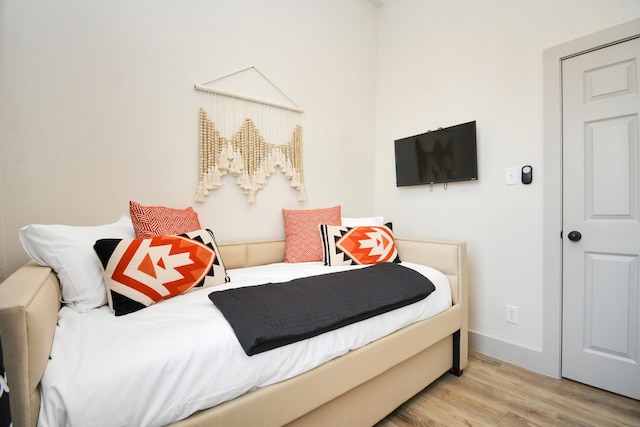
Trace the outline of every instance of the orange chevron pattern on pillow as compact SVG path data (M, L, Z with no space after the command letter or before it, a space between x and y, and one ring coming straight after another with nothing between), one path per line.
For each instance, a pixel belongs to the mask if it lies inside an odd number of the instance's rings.
M100 239L94 244L94 249L101 262L107 293L109 306L117 316L131 313L163 300L185 293L196 287L208 287L224 283L228 280L224 266L219 256L217 246L210 230L199 230L194 232L178 235L166 235L134 239Z
M291 210L283 209L284 225L286 238L285 241L285 262L291 263L313 261L322 261L323 257L322 252L322 243L318 231L319 224L341 225L341 205L327 208L304 210Z
M177 209L161 206L145 206L130 200L130 214L136 237L143 238L161 235L180 234L202 229L196 212L190 207L183 209Z
M319 225L323 248L323 263L330 266L362 264L375 264L387 262L400 262L392 230L386 226L359 226L355 227L333 226L323 224Z

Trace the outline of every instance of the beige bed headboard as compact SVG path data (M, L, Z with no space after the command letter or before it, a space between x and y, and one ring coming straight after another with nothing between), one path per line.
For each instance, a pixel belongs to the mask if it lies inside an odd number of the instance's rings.
M262 265L279 262L283 262L285 258L285 240L270 240L265 241L246 243L231 243L218 245L221 253L221 257L227 269L240 268L258 265Z

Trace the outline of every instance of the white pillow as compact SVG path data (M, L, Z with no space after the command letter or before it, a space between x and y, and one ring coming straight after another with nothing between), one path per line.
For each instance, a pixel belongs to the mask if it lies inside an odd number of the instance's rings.
M84 312L107 304L107 293L98 259L92 247L98 239L107 238L136 238L130 217L123 216L116 223L94 226L44 225L40 224L27 225L19 230L19 238L24 249L30 257L41 265L51 267L57 274L61 284L62 296L62 302L78 312Z
M350 227L361 226L380 226L384 225L384 221L383 216L376 216L372 217L360 217L354 218L342 217L342 226Z

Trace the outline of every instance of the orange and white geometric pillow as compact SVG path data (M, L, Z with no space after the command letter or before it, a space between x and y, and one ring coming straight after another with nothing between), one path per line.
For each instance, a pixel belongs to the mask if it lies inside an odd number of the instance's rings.
M212 232L208 230L198 230L180 235L166 235L134 239L100 239L94 244L94 249L100 260L107 292L109 306L116 316L134 312L158 302L187 292L197 287L207 287L222 284L229 281Z
M145 206L130 200L130 215L133 225L136 237L141 238L163 235L180 234L202 229L196 212L190 207L183 209L178 209L161 206Z
M321 224L319 227L323 245L323 263L330 266L375 264L387 262L400 262L393 233L389 226L362 226L350 227Z

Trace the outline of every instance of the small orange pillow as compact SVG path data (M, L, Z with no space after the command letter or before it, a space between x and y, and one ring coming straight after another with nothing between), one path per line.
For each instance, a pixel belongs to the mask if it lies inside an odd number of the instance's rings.
M201 229L197 213L190 207L183 209L177 209L161 206L145 206L130 200L130 214L134 229L137 238L145 238L162 235L168 235L181 234Z
M391 223L385 226L358 226L354 227L338 226L330 226L323 224L319 225L323 246L324 264L329 266L346 265L364 265L388 262L401 263L397 250L393 233L390 227Z
M291 210L283 209L284 225L286 238L285 243L285 262L295 263L298 262L319 261L323 261L323 250L321 237L319 231L319 224L337 225L341 225L341 205L328 208L307 210Z

